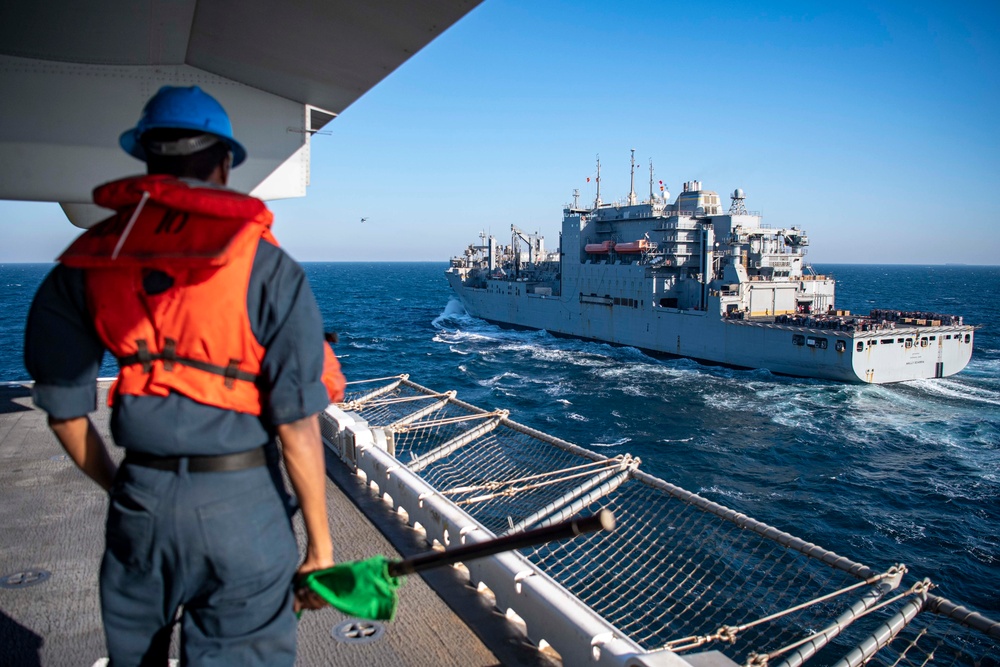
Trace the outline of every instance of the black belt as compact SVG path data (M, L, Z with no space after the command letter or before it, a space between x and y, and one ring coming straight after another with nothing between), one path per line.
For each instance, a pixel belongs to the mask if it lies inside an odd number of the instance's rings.
M127 452L124 463L162 470L177 472L180 468L181 461L188 460L187 470L192 473L237 471L264 466L266 462L264 446L233 454L213 456L162 457L136 452Z

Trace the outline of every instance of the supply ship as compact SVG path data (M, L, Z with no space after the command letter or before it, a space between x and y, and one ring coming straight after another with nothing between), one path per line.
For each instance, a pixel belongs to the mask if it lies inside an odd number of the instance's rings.
M551 333L635 347L653 353L693 358L698 361L743 368L763 368L778 374L865 383L886 383L951 376L967 366L973 350L974 327L964 323L962 316L879 308L861 316L835 307L835 278L817 274L804 259L810 241L801 227L773 228L763 223L761 214L747 210L745 192L733 190L730 209L724 211L720 196L697 181L686 182L673 204L664 185L656 193L651 163L649 199L639 202L635 192L635 159L632 151L631 190L625 202L603 203L600 194L600 160L597 167L597 195L592 207L581 207L578 190L563 213L560 250L548 253L542 235L527 233L512 224L511 245L500 245L494 237L480 233L481 243L470 245L461 256L451 259L446 278L469 314L501 325L547 330Z

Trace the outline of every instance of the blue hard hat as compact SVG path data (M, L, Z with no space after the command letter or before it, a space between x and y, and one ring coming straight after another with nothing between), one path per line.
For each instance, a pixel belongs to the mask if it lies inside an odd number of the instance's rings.
M197 130L217 136L227 143L233 154L233 167L240 165L247 157L246 149L233 138L232 127L228 114L218 101L197 86L187 87L164 86L147 102L137 125L120 136L119 143L126 152L141 160L146 161L146 153L140 141L146 131L156 128L184 129Z

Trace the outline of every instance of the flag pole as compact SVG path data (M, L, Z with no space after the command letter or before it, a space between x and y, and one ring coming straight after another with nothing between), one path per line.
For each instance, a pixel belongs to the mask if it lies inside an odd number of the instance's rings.
M513 534L487 541L458 547L441 552L431 552L412 558L388 563L388 572L390 576L400 576L414 573L463 561L486 557L499 553L577 536L586 533L603 531L610 532L615 528L615 519L613 513L603 508L594 515L574 518L552 525L520 533Z

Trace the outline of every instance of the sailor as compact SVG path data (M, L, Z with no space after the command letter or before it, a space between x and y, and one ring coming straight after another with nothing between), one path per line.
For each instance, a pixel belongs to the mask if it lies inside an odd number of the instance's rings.
M246 160L246 149L234 138L227 113L215 99L197 87L163 87L148 102L137 125L119 138L124 151L146 162L148 174L104 184L94 191L94 202L117 213L82 235L65 251L36 294L26 327L25 364L35 382L33 396L63 447L80 468L110 494L99 592L111 665L165 664L174 623L181 622L182 663L193 665L292 665L296 657L296 610L320 606L316 598L295 597L292 576L334 564L325 503L325 468L317 415L332 400L341 400L345 384L335 357L325 342L320 314L302 269L280 249L270 231L272 215L261 201L226 188L231 169ZM118 469L88 415L96 406L96 379L105 349L117 358L120 372L108 396L114 442L126 451ZM283 485L275 435L303 515L307 538L306 557L300 565L290 519L297 505Z

